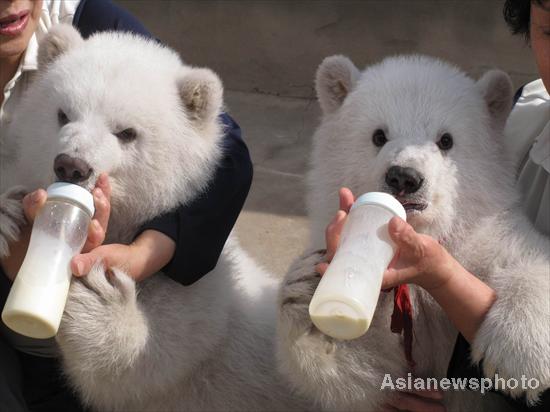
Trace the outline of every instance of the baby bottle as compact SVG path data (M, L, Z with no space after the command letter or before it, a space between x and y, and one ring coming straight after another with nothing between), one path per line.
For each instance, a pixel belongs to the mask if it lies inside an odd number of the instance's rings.
M2 320L10 328L18 333L29 337L43 339L52 337L57 333L67 298L71 277L70 262L73 257L80 252L86 240L90 222L94 212L93 197L88 191L77 185L66 183L55 183L47 188L47 201L38 213L34 222L28 249L22 265L13 284L2 313Z
M388 222L396 215L406 220L406 213L402 205L390 194L378 192L369 192L359 197L352 206L343 230L340 245L331 263L322 278L309 305L309 311L312 321L319 330L332 337L340 339L352 339L360 337L368 330L379 297L383 274L396 251L396 246L388 235Z

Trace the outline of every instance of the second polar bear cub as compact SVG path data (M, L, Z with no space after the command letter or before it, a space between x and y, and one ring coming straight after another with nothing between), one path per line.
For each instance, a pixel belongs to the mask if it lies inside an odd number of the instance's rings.
M482 360L486 377L537 379L538 384L526 388L527 399L533 402L550 384L550 315L549 242L534 229L523 214L515 188L513 170L502 150L500 139L512 103L512 85L507 75L499 71L489 71L476 82L451 65L429 57L411 56L389 58L361 72L345 57L337 56L325 59L318 71L316 82L317 94L324 115L315 136L308 196L311 232L310 251L296 261L286 277L280 298L279 355L282 369L297 388L329 408L337 410L376 410L396 392L380 389L387 373L393 378L406 377L409 370L403 351L403 338L389 330L394 295L382 293L370 329L362 338L341 342L323 335L312 325L307 307L319 280L314 268L323 259L324 229L337 209L339 187L348 186L357 195L371 191L383 191L396 195L407 211L407 218L416 230L435 237L470 271L489 284L496 291L497 297L472 343L472 355L475 362ZM414 376L445 378L457 332L437 304L425 291L413 286L411 290L414 324L413 358L416 362ZM445 391L445 403L453 410L505 410L496 397L467 391ZM510 388L513 395L522 395L522 387Z

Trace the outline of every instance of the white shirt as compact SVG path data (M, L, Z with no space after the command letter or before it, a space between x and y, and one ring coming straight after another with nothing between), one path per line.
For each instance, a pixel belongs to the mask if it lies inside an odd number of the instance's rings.
M15 109L23 94L30 84L33 79L37 69L37 64L38 44L53 25L61 23L72 23L73 17L81 0L44 0L42 6L41 14L36 31L32 35L24 55L13 78L6 85L3 91L4 99L0 108L0 137L4 136L8 125L12 120Z
M81 0L44 0L40 19L36 30L31 38L24 55L14 76L6 85L4 89L4 100L0 108L0 139L4 137L8 124L12 121L13 115L22 96L29 86L36 74L37 66L38 43L53 25L61 23L72 23L74 15ZM54 339L32 339L13 332L0 321L0 333L15 348L21 351L38 356L52 357L57 355L58 349Z
M540 79L526 85L509 118L505 130L505 148L514 160L517 171L517 184L524 197L525 211L537 229L544 234L550 236L550 96Z

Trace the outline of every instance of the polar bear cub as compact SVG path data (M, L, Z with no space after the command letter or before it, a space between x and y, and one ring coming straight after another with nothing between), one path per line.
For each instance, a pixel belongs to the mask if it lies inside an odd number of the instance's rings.
M329 408L337 410L377 410L394 392L380 390L385 376L407 378L409 370L403 352L403 338L389 330L394 295L382 292L371 327L363 337L349 341L339 341L323 335L312 324L308 314L308 306L319 279L313 267L323 259L324 229L337 209L339 187L348 186L357 195L371 191L384 191L397 196L407 210L407 218L416 230L434 236L469 270L494 288L498 296L472 343L473 362L483 361L485 376L490 377L538 379L539 385L526 391L527 399L533 402L550 384L550 310L549 241L535 231L521 211L520 200L514 186L514 172L503 153L500 139L512 102L512 87L508 76L500 71L489 71L476 82L451 65L429 57L411 56L389 58L360 72L350 60L342 56L326 58L317 71L316 90L323 113L321 124L315 134L309 181L308 203L311 231L310 250L295 262L285 279L280 298L278 354L282 370L298 390ZM411 286L414 323L413 357L416 362L414 376L444 378L458 333L434 301L424 290ZM445 392L445 401L450 410L506 410L498 398L473 391ZM522 395L521 387L512 391L512 395Z
M100 33L85 41L71 26L57 26L47 35L39 50L40 73L21 106L7 140L3 144L5 185L18 184L30 189L48 185L57 177L91 188L100 172L109 172L112 188L112 212L108 230L108 242L128 242L144 222L194 198L204 189L220 157L222 126L218 119L223 103L223 84L211 70L190 67L182 63L175 52L154 42L130 34ZM159 273L138 286L120 270L106 272L99 264L84 278L73 281L64 315L57 338L69 380L85 403L98 411L115 410L305 410L302 398L293 395L278 373L275 362L276 296L278 283L252 262L231 238L215 269L191 287L184 287ZM1 237L16 237L20 189L9 191L5 197L14 217L2 221Z

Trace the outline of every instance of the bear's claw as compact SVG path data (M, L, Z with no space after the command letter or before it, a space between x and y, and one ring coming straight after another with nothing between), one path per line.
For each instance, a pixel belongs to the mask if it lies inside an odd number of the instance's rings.
M21 186L16 186L3 193L0 197L0 259L9 256L9 244L15 242L19 239L21 228L27 223L23 208L22 201L23 197L27 194L27 190Z

